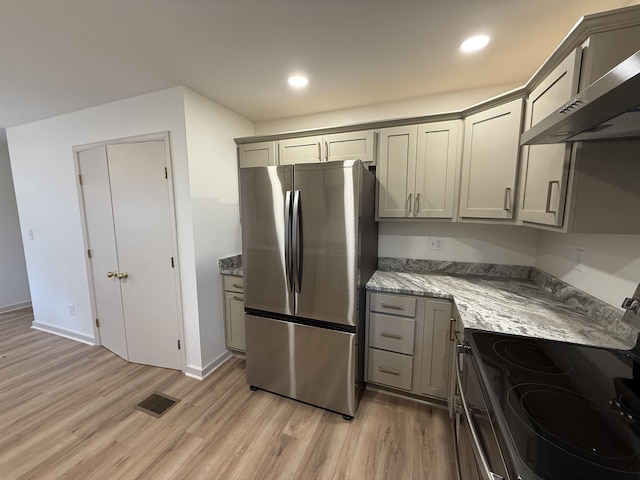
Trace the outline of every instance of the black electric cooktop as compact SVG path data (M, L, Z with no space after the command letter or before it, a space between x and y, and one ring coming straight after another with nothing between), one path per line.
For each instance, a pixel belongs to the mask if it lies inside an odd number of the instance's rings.
M474 331L471 336L484 370L486 386L491 393L498 420L502 427L504 437L513 462L522 478L538 478L548 480L640 480L640 343L631 351L622 351L583 346L561 342L493 333Z

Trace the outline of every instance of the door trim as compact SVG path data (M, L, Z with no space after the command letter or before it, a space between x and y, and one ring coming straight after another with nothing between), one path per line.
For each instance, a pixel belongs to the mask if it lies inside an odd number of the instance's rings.
M137 143L160 140L164 142L167 171L167 179L170 223L171 229L172 255L175 261L174 276L178 317L178 333L181 347L180 352L181 372L186 373L186 348L180 268L180 261L178 245L172 156L171 151L170 135L169 131L158 132L78 145L73 147L74 164L76 184L82 229L85 264L89 289L93 329L96 345L102 345L100 331L95 322L97 309L95 291L93 281L93 270L87 253L89 248L86 215L82 186L79 180L80 169L79 160L79 154L84 151L100 147L105 148L110 145L129 143Z

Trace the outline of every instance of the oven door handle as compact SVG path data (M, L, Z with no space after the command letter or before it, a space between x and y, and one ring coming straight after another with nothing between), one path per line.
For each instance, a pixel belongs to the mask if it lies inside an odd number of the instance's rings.
M465 395L462 383L460 355L464 353L469 348L468 345L460 344L457 347L455 358L455 368L458 386L463 409L472 438L472 446L474 453L481 463L482 473L483 480L503 480L505 479L501 476L492 472L490 468L486 457L482 449L479 436L476 430Z

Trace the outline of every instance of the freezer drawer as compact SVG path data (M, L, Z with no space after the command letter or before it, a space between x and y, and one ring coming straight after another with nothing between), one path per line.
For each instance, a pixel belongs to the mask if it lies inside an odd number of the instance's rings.
M361 375L357 375L356 334L293 323L245 314L247 381L250 385L353 417L358 406Z

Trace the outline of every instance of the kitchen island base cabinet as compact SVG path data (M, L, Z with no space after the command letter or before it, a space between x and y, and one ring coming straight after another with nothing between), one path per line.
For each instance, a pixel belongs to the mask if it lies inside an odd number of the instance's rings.
M385 293L369 293L367 331L368 344L367 357L367 382L403 392L412 396L425 397L446 401L450 395L450 372L452 347L453 307L451 301Z

